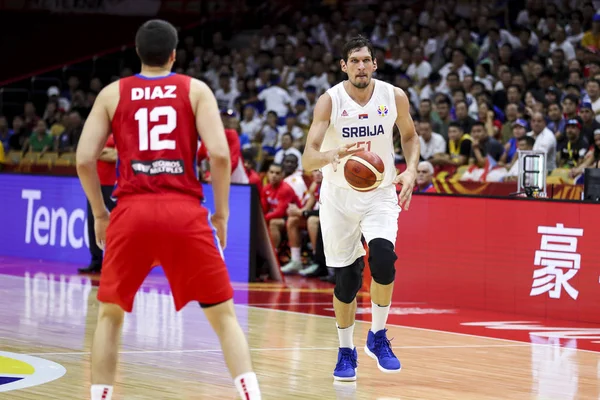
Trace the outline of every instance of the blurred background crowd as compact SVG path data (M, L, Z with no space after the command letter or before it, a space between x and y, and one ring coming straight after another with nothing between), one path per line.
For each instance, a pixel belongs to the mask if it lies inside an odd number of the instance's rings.
M261 193L286 181L295 193L276 209L262 196L266 214L274 243L280 249L288 240L297 241L295 231L308 229L308 249L316 247L318 231L309 221L318 205L319 172L303 171L300 158L317 98L345 78L338 65L345 40L361 33L373 42L378 67L374 77L403 88L410 101L412 114L421 142L421 158L416 191L435 192L434 178L484 182L504 182L517 180L517 149L545 152L549 182L580 183L586 167L597 167L600 156L600 18L598 1L576 0L479 1L475 0L435 2L431 0L420 2L386 1L345 2L308 2L306 6L241 31L213 29L209 36L181 30L175 72L204 80L215 93L226 129L236 134L248 181L259 186ZM70 164L85 120L98 92L109 82L138 72L135 57L122 57L119 62L119 71L90 69L58 74L43 87L44 95L26 99L16 107L2 106L0 120L0 162L17 164L25 162ZM210 181L207 163L201 161L198 166L202 179ZM309 262L305 274L325 275L322 269ZM402 150L396 133L397 166L402 169ZM287 269L296 273L302 269L296 264ZM292 248L289 260L299 259Z

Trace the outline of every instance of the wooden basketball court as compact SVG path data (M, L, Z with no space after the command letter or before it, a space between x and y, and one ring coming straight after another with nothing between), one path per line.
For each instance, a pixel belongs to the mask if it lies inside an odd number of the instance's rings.
M600 399L600 352L579 349L570 341L515 341L414 327L390 326L388 334L404 367L399 374L387 375L378 370L375 362L366 356L362 348L370 325L369 321L357 321L354 339L359 352L358 379L356 383L333 384L332 373L336 361L338 341L330 310L331 288L320 284L312 285L301 282L296 285L236 285L238 317L248 336L264 399L459 399L463 400L508 399ZM0 381L35 376L41 379L65 368L67 373L46 383L4 391L12 384L0 385L0 399L12 400L61 399L89 399L90 347L97 316L96 288L92 279L71 274L73 266L64 266L65 274L45 272L42 265L28 265L21 274L6 274L0 266ZM179 314L175 313L164 278L152 276L146 289L137 296L134 312L126 317L115 400L154 399L236 399L236 393L221 356L217 340L198 306L189 305ZM392 323L402 322L402 313L417 309L430 320L445 317L422 305L403 304L396 308ZM34 372L13 358L25 355L52 362L52 366L35 368ZM363 293L359 307L367 308L368 298ZM28 386L25 378L16 382L22 386ZM369 319L364 312L358 318Z

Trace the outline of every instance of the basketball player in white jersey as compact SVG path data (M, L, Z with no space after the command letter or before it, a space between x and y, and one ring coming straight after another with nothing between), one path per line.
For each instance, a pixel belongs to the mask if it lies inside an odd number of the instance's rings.
M420 145L409 110L409 102L403 90L371 77L377 67L373 49L368 39L359 36L346 43L340 65L349 78L330 89L320 97L315 107L313 121L308 135L302 163L306 171L322 169L323 177L320 198L320 218L327 266L335 268L334 306L340 344L337 364L333 373L335 381L356 381L357 353L353 343L353 335L356 307L356 296L362 284L363 257L366 253L360 240L363 235L369 247L369 262L372 279L370 291L372 303L372 324L365 347L365 352L377 361L378 368L385 373L400 372L401 364L392 351L385 329L392 296L396 262L395 246L400 208L408 210L415 181L420 151ZM378 188L369 192L359 192L351 188L345 180L343 171L347 156L364 149L378 154L384 162L385 170L383 180ZM407 170L397 177L394 161L393 130L395 124L400 129ZM395 183L403 184L401 194L396 196Z

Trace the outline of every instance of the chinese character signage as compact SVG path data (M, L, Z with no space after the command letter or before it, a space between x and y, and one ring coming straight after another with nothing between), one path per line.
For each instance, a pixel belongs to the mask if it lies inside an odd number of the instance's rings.
M534 265L540 267L534 271L533 276L534 280L530 294L532 296L536 296L548 293L550 298L559 299L563 290L575 301L580 293L569 282L578 272L581 266L581 256L577 251L578 238L583 236L583 229L573 228L567 228L562 224L558 224L554 227L550 226L538 226L538 233L542 234L540 249L535 252L535 256Z
M393 302L413 302L450 308L466 308L520 314L533 317L600 323L600 205L573 201L480 198L472 197L415 195L409 212L402 212L398 221L398 237L395 248L398 256ZM365 285L369 284L369 268L365 268Z

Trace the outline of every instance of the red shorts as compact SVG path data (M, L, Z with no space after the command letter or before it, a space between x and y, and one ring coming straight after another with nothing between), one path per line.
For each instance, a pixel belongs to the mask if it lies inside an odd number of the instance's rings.
M157 265L161 265L169 282L177 311L181 310L189 301L197 301L203 304L216 304L233 298L233 291L226 266L214 231L208 217L208 210L201 205L199 199L178 195L148 195L130 196L118 200L118 204L111 214L111 220L108 227L106 247L98 293L98 300L102 302L116 304L126 311L131 313L135 295L152 268Z

